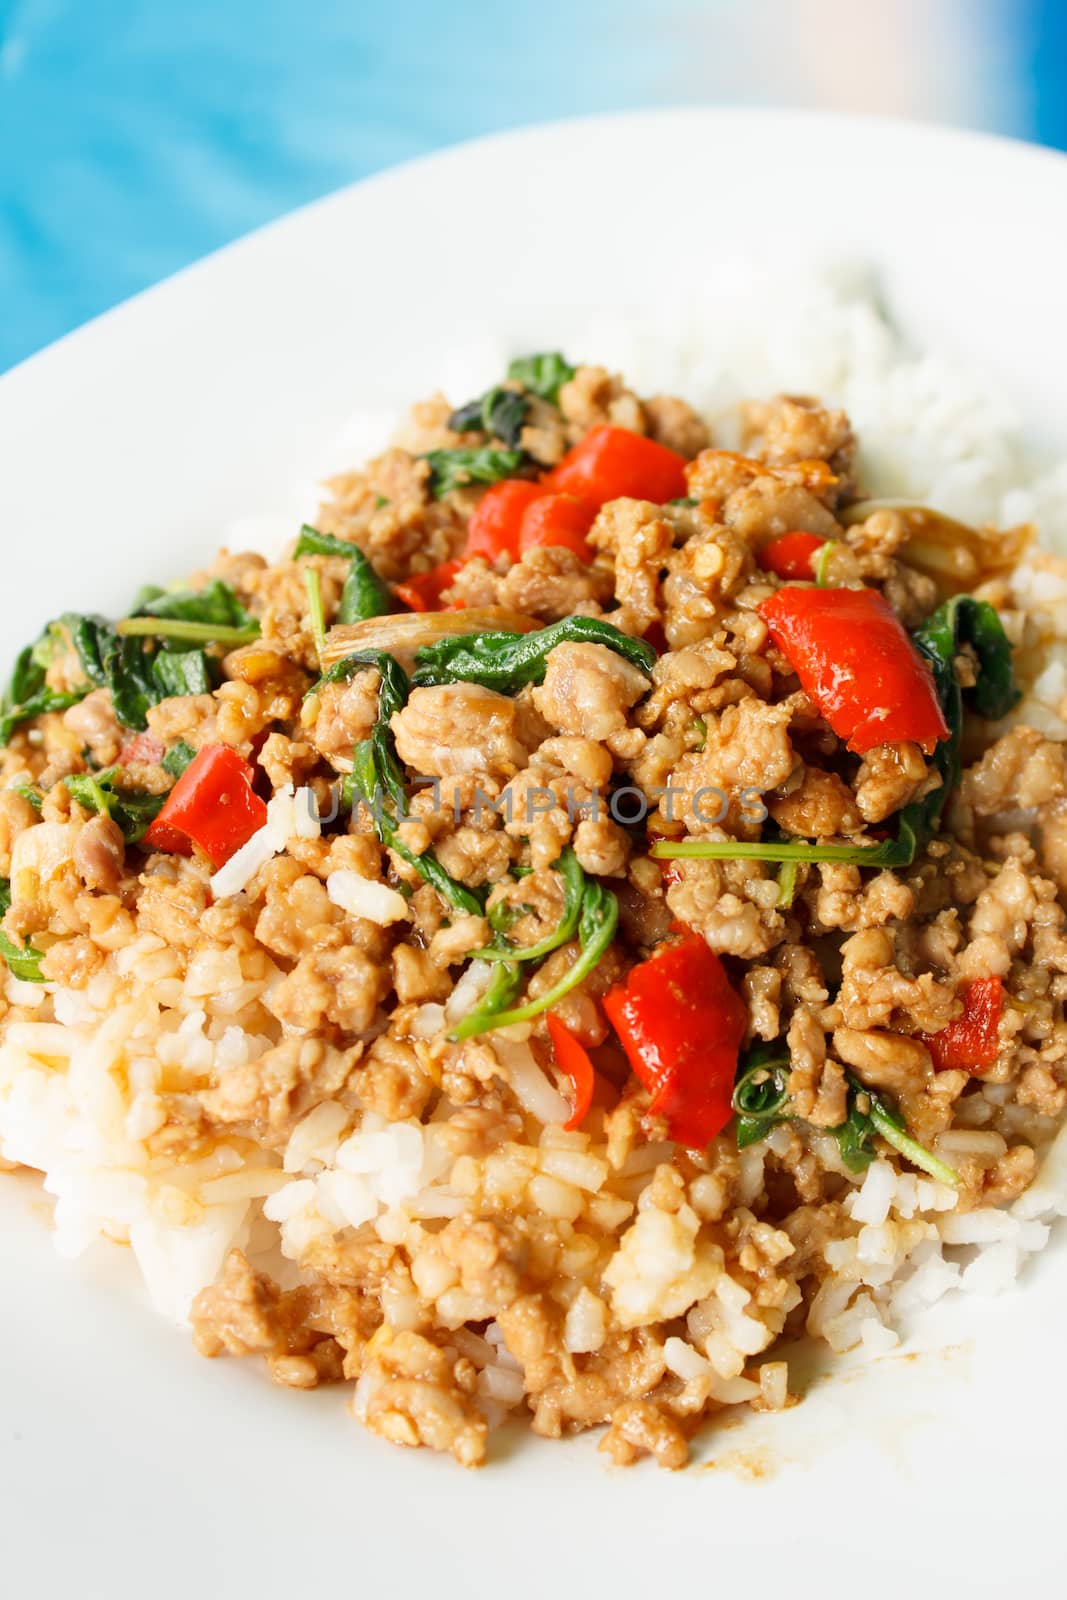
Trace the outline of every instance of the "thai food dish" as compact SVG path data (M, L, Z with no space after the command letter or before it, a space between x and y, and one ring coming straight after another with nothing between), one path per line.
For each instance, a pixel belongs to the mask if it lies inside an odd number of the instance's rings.
M973 526L911 499L869 497L844 409L780 393L741 406L728 445L683 397L638 394L608 369L548 353L515 359L486 393L418 403L384 454L335 478L279 560L224 550L209 568L136 594L121 619L64 610L19 655L0 710L0 1155L46 1175L60 1248L71 1255L101 1236L129 1246L159 1309L187 1323L203 1356L258 1356L279 1385L335 1384L372 1434L481 1465L501 1424L519 1419L551 1439L599 1426L611 1460L682 1467L696 1431L733 1406L776 1411L795 1403L787 1348L805 1334L837 1351L891 1348L901 1316L1003 1255L1039 1248L1061 1203L1052 1155L1067 1099L1067 787L1063 730L1066 564L1037 548L1032 525Z

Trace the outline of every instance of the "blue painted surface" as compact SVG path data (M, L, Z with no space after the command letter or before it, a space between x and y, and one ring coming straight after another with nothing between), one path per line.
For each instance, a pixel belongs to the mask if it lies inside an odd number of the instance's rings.
M820 28L822 0L473 0L112 0L0 0L0 370L93 315L230 239L348 181L422 152L483 132L580 112L681 103L783 103L897 111L1019 134L1067 147L1067 113L1061 97L1067 57L1067 6L1057 0L867 0L851 9L863 28ZM870 74L873 26L880 71Z

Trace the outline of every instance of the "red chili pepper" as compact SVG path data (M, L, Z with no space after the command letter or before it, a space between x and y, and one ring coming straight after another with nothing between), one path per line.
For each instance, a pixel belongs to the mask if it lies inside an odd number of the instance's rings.
M481 554L492 564L503 554L517 562L520 554L520 537L524 515L528 507L545 492L539 483L516 479L505 479L487 489L471 515L468 526L468 540L465 552L467 558Z
M801 684L833 731L861 756L879 744L912 741L929 754L949 733L930 671L911 642L898 617L880 593L872 589L786 587L757 606L775 642L797 674Z
M519 542L520 555L536 546L553 546L567 548L584 561L591 561L593 553L585 537L596 516L596 508L567 494L542 494L529 504L522 518Z
M919 1035L929 1051L935 1070L961 1069L977 1075L995 1063L999 1046L998 1029L1004 1003L1002 980L998 976L974 980L963 992L963 1014L938 1033Z
M165 744L148 732L142 732L129 739L121 748L118 760L120 767L135 764L155 765L161 762L165 752Z
M815 534L798 530L785 533L769 541L758 554L760 567L784 579L791 580L811 580L814 576L813 558L826 542L825 538Z
M602 425L590 431L545 478L545 486L553 492L569 494L597 508L611 500L628 497L660 503L686 496L685 457L655 441L622 428Z
M394 594L415 613L441 610L441 598L444 591L450 588L464 563L458 559L442 563L427 572L411 576L405 582L394 585Z
M650 959L632 969L624 983L609 991L602 1002L638 1078L651 1092L650 1112L667 1118L671 1137L691 1148L702 1148L729 1123L738 1054L747 1023L747 1008L731 986L721 962L699 934L690 934L680 940L660 947Z
M231 748L222 744L203 747L172 789L160 813L144 835L147 845L162 850L173 850L175 833L202 849L217 870L266 823L267 806L253 791L254 769Z
M564 1126L570 1132L579 1127L590 1109L595 1086L595 1074L588 1052L571 1031L554 1014L548 1013L546 1020L556 1062L562 1072L571 1080L574 1090L572 1116Z

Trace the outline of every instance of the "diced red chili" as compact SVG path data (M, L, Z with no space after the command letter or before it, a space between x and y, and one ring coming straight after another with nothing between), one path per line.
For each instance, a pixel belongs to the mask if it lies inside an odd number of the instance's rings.
M582 560L587 562L592 559L593 553L585 537L596 516L595 508L568 494L542 494L528 505L522 519L519 543L520 554L525 554L528 550L537 546L554 546L569 549Z
M675 942L664 944L646 961L633 968L623 983L604 996L603 1006L622 1043L635 1074L651 1093L650 1112L666 1118L671 1137L691 1148L702 1148L730 1122L738 1054L747 1023L747 1007L731 986L722 963L700 935L689 934Z
M999 1048L999 1026L1004 1004L1003 984L999 977L988 977L972 981L963 993L963 1010L962 1015L937 1033L920 1035L937 1070L960 1069L978 1076L995 1063Z
M466 557L482 556L492 564L503 554L517 562L520 554L520 538L524 515L528 507L545 492L541 484L519 479L506 479L487 488L471 515L468 526L468 540L465 552Z
M458 559L442 563L427 572L411 576L402 583L394 585L394 594L414 612L426 612L442 610L442 595L451 586L464 563ZM461 609L457 606L449 609Z
M235 750L223 744L203 747L171 791L161 811L145 834L145 842L154 849L175 850L174 838L197 845L218 870L267 822L267 806L253 791L254 769Z
M614 499L628 497L646 500L659 504L686 496L686 458L656 441L619 427L601 426L591 430L544 479L545 487L554 492L568 494L597 508Z
M798 530L785 533L769 541L759 552L758 560L761 568L787 580L811 580L814 576L814 557L826 542L825 538L815 534Z
M556 1062L561 1071L571 1080L573 1088L572 1115L564 1127L570 1131L579 1127L590 1109L595 1086L595 1073L588 1052L572 1032L554 1014L548 1013L546 1020Z
M881 594L872 589L785 587L758 606L775 643L795 671L802 686L835 733L858 755L885 743L912 742L929 754L949 733L930 670L914 646L899 619Z

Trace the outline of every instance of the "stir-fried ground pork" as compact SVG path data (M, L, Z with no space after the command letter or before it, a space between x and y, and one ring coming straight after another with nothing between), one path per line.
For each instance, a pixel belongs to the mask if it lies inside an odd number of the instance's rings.
M277 562L226 553L191 586L226 598L228 621L205 623L203 661L150 648L140 666L167 679L133 712L118 677L89 679L69 620L37 645L44 701L12 720L0 758L0 876L7 983L0 996L0 1146L9 1160L48 1168L47 1142L18 1132L53 1114L92 1120L105 1197L82 1175L102 1232L131 1241L144 1265L201 1248L175 1302L205 1356L261 1354L279 1384L349 1383L351 1410L376 1435L480 1465L503 1418L523 1415L549 1438L600 1425L610 1459L683 1466L695 1430L729 1404L778 1409L793 1402L776 1342L809 1331L838 1349L891 1337L895 1289L968 1235L967 1221L1025 1192L1067 1106L1067 771L1063 744L1036 727L978 718L973 695L988 664L976 633L953 635L943 666L964 707L957 768L899 716L883 742L854 743L766 619L777 592L870 591L914 632L962 587L993 597L1012 640L1027 629L1009 582L1024 541L889 507L859 515L850 419L808 397L780 396L742 408L742 453L717 448L704 420L679 397L640 397L603 367L550 373L509 380L460 414L440 395L415 408L390 451L332 481L315 527L323 547ZM519 530L465 559L466 540L509 470L528 487L549 471L586 533L530 544ZM680 948L694 950L721 999L660 986L640 1026L670 1043L652 1065L625 1029L619 1000ZM222 752L247 779L211 802L252 819L221 843L189 800L190 773ZM610 489L573 494L575 454L602 440L646 463ZM811 567L780 572L774 552L781 536L810 535ZM940 536L953 584L940 591L927 558ZM538 662L536 631L563 628ZM451 626L475 661L451 658Z

